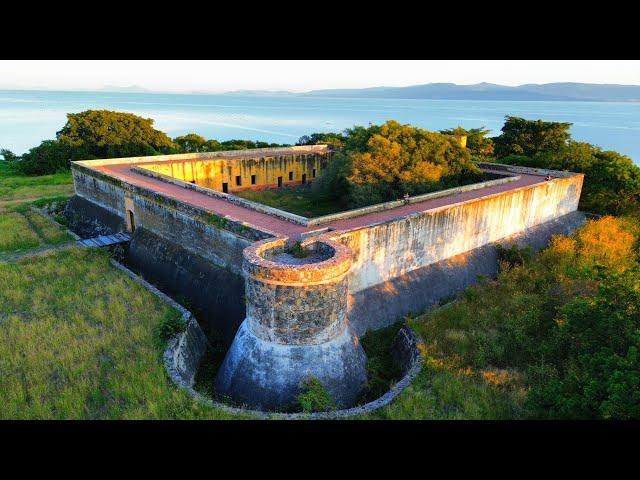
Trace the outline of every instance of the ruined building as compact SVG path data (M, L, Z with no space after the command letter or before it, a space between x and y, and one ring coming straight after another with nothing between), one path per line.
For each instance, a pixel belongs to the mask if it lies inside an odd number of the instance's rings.
M344 407L353 403L366 381L366 356L358 340L365 331L394 323L410 312L418 312L474 283L479 275L494 276L497 270L495 242L516 242L537 247L545 246L552 234L571 232L585 220L577 209L584 175L490 164L480 165L493 179L449 190L315 218L306 218L237 197L234 192L248 188L271 188L314 181L331 160L331 151L325 145L72 162L76 195L68 205L69 218L77 231L105 233L126 230L133 232L127 258L130 265L177 299L185 302L195 311L208 332L231 344L215 383L216 391L253 407L286 409L294 400L303 377L316 376ZM290 246L297 240L308 253L303 259L290 253Z

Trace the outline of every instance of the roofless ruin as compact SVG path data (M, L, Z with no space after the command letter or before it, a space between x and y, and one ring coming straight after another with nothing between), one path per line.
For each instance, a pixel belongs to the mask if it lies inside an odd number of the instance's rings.
M177 299L187 299L206 331L227 339L230 346L215 382L216 392L260 409L288 409L294 401L303 377L317 377L342 407L352 405L366 381L366 356L357 338L365 332L394 323L410 312L420 311L474 283L479 275L494 276L497 268L495 242L510 242L542 247L553 234L572 232L585 218L577 209L584 175L493 164L479 164L492 180L315 218L308 218L241 198L234 194L244 189L281 188L313 182L331 161L332 153L326 145L72 162L75 194L68 207L76 230L94 233L132 232L128 255L130 264ZM296 256L291 248L295 245L306 254Z

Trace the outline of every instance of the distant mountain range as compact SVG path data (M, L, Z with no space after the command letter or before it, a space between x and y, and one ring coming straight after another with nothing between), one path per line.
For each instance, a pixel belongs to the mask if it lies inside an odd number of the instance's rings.
M379 87L359 89L344 89L314 90L301 95L309 96L358 98L434 99L453 100L497 100L530 101L555 101L640 102L640 85L593 84L581 83L564 83L528 84L517 86L506 86L488 83L482 83L470 85L459 85L451 83L431 83L427 84L404 87Z
M352 98L461 100L500 100L523 101L583 101L606 102L640 102L640 85L596 84L563 82L565 83L529 84L517 86L509 86L487 83L481 83L470 85L459 85L451 83L433 83L403 87L377 87L357 89L332 89L316 90L300 93L285 91L259 90L240 90L227 92L223 95L244 96L292 96L315 97ZM162 93L144 88L137 85L123 86L109 86L102 87L99 92L138 93ZM194 91L190 94L210 95L221 94L205 91Z

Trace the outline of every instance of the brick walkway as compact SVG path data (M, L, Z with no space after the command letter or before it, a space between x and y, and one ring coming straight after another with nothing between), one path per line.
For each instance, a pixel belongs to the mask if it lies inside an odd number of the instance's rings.
M345 220L339 220L317 226L310 227L294 224L267 214L233 204L222 199L211 197L207 195L134 172L130 165L108 165L96 167L100 171L121 179L128 183L151 189L166 196L189 204L207 209L216 214L229 217L246 222L274 234L292 236L308 231L326 227L336 230L347 230L385 221L415 213L438 208L490 195L534 185L546 181L542 175L519 174L520 180L504 184L461 193L382 211L376 212Z

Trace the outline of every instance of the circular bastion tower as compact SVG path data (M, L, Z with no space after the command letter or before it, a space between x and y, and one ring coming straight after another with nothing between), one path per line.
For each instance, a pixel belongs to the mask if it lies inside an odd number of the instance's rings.
M241 325L218 373L215 383L216 392L253 407L265 410L290 410L296 405L301 383L307 377L316 377L341 407L352 406L366 381L366 357L358 338L351 332L347 319L347 274L353 261L348 247L329 239L312 238L304 241L296 254L287 248L287 238L260 241L244 249L243 268L245 277L246 317Z

